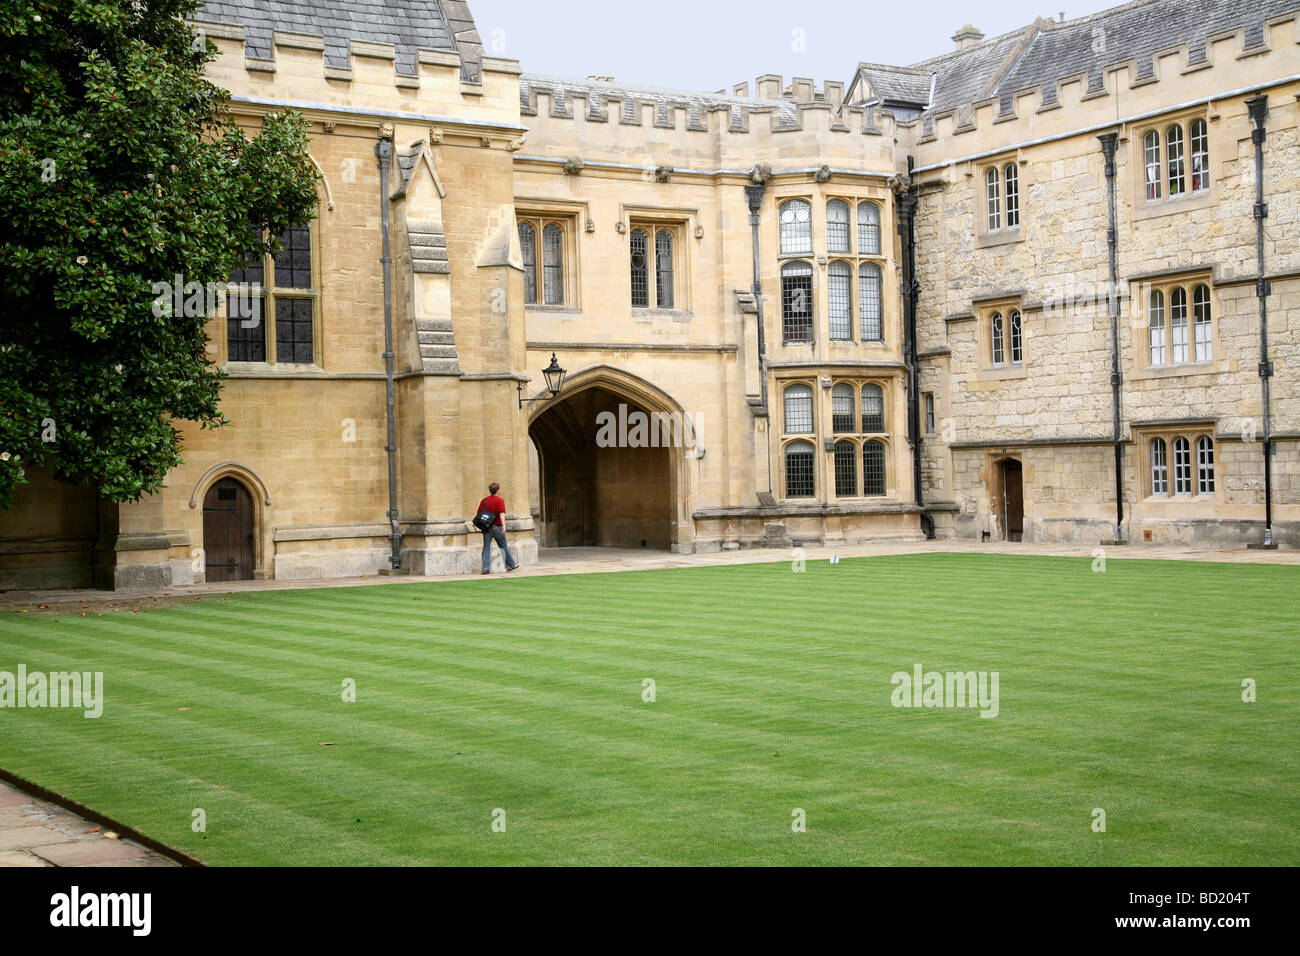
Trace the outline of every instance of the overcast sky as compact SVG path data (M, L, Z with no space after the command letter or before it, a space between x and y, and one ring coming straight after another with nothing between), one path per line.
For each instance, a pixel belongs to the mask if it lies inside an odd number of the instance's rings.
M813 2L789 0L582 0L471 0L470 6L488 54L519 59L525 71L576 77L611 76L623 82L712 92L766 73L806 77L847 81L859 60L903 65L953 50L952 34L968 21L990 37L1024 26L1039 16L1057 18L1062 9L1069 20L1117 5L1121 0L993 0L979 4L949 0L919 0L890 4L833 0Z

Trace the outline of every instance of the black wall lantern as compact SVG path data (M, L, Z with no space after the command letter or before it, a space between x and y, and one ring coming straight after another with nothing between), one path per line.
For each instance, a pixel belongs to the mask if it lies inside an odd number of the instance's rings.
M553 352L550 364L542 370L546 383L548 393L534 398L524 399L522 395L524 388L524 382L517 382L517 388L519 408L526 402L544 401L555 398L561 392L566 371L558 365L555 352Z

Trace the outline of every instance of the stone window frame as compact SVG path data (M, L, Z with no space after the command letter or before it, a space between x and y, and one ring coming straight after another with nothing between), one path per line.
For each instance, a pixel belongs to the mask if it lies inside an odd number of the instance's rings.
M663 219L636 215L628 221L628 244L629 294L630 298L631 250L632 236L639 229L647 235L647 269L648 297L646 305L631 304L633 314L665 313L674 314L689 313L687 270L687 245L684 240L687 233L687 220L676 218ZM672 261L671 265L672 281L672 302L666 305L661 303L659 297L659 281L658 238L664 231L670 236L672 245Z
M1129 164L1133 172L1130 190L1132 217L1135 221L1152 217L1188 211L1213 204L1217 198L1214 171L1216 157L1228 154L1227 145L1216 141L1218 115L1210 112L1209 106L1201 105L1150 119L1133 128L1129 138L1130 149ZM1181 175L1184 188L1175 196L1170 193L1171 182L1176 180L1169 151L1170 136L1169 131L1175 127L1179 129ZM1153 133L1157 144L1158 196L1150 198L1148 194L1147 169L1149 164L1148 139ZM1205 149L1200 175L1205 181L1201 189L1194 188L1197 175L1193 167L1198 150L1193 149L1196 142L1203 142ZM1197 135L1197 123L1204 136Z
M986 159L971 174L975 180L974 197L977 248L1020 242L1025 238L1024 217L1028 163L1017 150ZM1008 225L1008 170L1014 171L1009 180L1016 186L1011 193L1016 197L1015 225ZM997 187L996 208L998 223L995 227L989 223L992 210L990 188L995 175Z
M781 435L788 438L803 437L811 440L816 437L818 431L817 426L818 413L815 382L801 379L786 380L780 383L781 407ZM809 428L805 431L791 431L788 426L788 393L799 387L808 389Z
M1222 478L1220 469L1222 462L1213 422L1161 426L1151 426L1134 429L1134 441L1140 485L1146 502L1211 502L1217 500L1216 493ZM1190 492L1181 493L1176 490L1175 443L1180 439L1188 442ZM1158 441L1164 442L1164 491L1157 491L1154 470L1154 443ZM1208 476L1212 491L1202 491L1206 477L1202 460L1203 448L1207 443L1211 459Z
M781 344L785 346L790 345L815 345L817 338L817 322L816 299L817 271L808 257L789 257L780 263L778 270L778 278L780 293ZM789 308L790 297L786 288L786 279L807 279L807 292L809 299L806 310L808 326L808 333L806 337L791 336L789 332L792 313ZM797 267L801 271L797 272L789 271ZM805 310L799 310L800 319ZM806 274L801 270L807 270Z
M785 254L778 257L781 265L800 259L815 259L820 266L821 279L814 273L814 296L818 285L825 284L827 332L829 342L855 345L886 346L888 329L887 260L885 254L885 208L883 200L872 196L837 192L825 196L821 208L822 224L821 237L827 242L824 250L814 247L813 254ZM838 263L849 267L848 312L848 336L832 336L830 323L832 299L830 293L831 267ZM878 307L880 327L880 337L864 337L862 328L863 270L869 263L878 271ZM843 203L847 208L847 250L831 250L829 239L829 210L832 203ZM865 206L873 208L875 217L875 252L862 252L861 210ZM804 199L801 194L777 199L778 209L791 199ZM814 340L816 339L819 317L814 309ZM818 235L814 229L814 243Z
M223 333L220 338L222 353L226 360L223 367L228 373L254 372L263 374L276 369L291 372L322 369L322 341L321 318L322 314L320 220L318 216L306 223L310 242L309 265L310 286L306 289L279 286L275 280L275 257L269 254L262 254L261 315L265 360L229 360L229 321L228 294L219 297L218 309L223 321ZM311 303L312 343L312 360L307 363L278 361L278 339L275 316L277 297L287 299L309 299Z
M1165 274L1161 276L1130 280L1131 352L1130 357L1134 378L1143 379L1214 374L1228 369L1217 330L1222 311L1211 269L1197 269ZM1181 289L1186 299L1187 360L1179 362L1173 361L1173 292ZM1160 365L1151 363L1151 300L1154 293L1160 295L1163 309L1163 361ZM1208 297L1209 322L1209 359L1197 359L1197 291L1203 287Z
M779 259L796 258L812 258L816 253L816 235L817 231L814 227L814 215L815 207L812 194L794 194L775 197L776 209L775 223L777 232L776 247ZM794 203L801 203L805 205L808 213L807 230L807 249L786 249L785 238L787 231L784 226L783 217L786 207ZM823 223L825 218L823 209ZM798 231L802 235L803 229Z
M526 310L553 311L580 311L579 298L577 224L580 214L574 208L531 203L524 205L517 202L515 220L516 233L522 223L528 222L534 230L534 277L537 302L528 302L525 295L524 306ZM561 247L562 303L545 303L545 230L548 225L558 226L561 231Z
M892 465L892 432L890 426L892 412L891 391L892 378L869 376L865 377L835 376L824 390L828 397L821 434L827 436L823 444L827 457L828 493L838 500L847 499L887 497L894 486L895 477ZM864 490L865 472L863 457L865 446L872 441L881 443L884 454L884 490L879 494L866 495ZM836 463L836 449L846 441L854 446L855 489L853 495L840 495L836 489L837 468ZM866 431L863 427L863 392L869 385L880 389L882 429L878 431ZM834 426L834 396L836 389L849 388L852 399L853 428L847 430L837 430Z
M1027 341L1025 333L1027 313L1020 296L978 302L975 306L977 324L979 367L978 375L981 380L1017 379L1027 377L1029 367ZM1002 362L996 364L993 345L994 316L1000 316L1002 320ZM1013 361L1013 343L1011 315L1018 312L1020 319L1020 361Z
M854 229L856 212L854 201L849 197L835 195L826 197L824 208L823 219L825 230L826 254L837 259L851 256L855 247L854 240ZM844 244L842 248L832 248L831 235L831 209L833 205L842 206L844 211Z
M802 435L782 441L780 448L780 459L781 495L782 499L804 501L817 499L817 490L818 486L816 444L809 436ZM810 453L811 481L812 486L810 494L793 496L789 495L789 452L796 446L807 446Z

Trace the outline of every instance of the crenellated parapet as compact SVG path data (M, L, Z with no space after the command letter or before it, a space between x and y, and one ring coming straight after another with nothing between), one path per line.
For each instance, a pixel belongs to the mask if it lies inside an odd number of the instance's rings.
M298 4L237 2L207 2L190 24L195 33L214 43L220 55L206 70L212 80L231 91L234 101L274 102L306 109L318 105L329 109L386 114L406 113L464 119L506 127L518 127L517 61L485 56L471 20L456 20L454 2L411 9L414 20L394 26L384 19L337 22Z
M908 68L910 73L929 73L933 78L921 113L899 111L900 142L916 153L918 165L924 166L1101 125L1121 123L1152 113L1210 102L1230 92L1262 88L1300 73L1300 7L1295 0L1261 0L1248 6L1175 0L1159 4L1145 0L1066 23L1040 20L1028 27Z
M719 128L731 133L748 133L756 125L772 132L795 132L818 126L838 133L881 134L876 122L876 110L869 106L843 107L843 84L827 81L822 91L816 91L815 81L796 77L787 88L779 76L761 76L756 83L757 96L749 96L749 83L737 85L731 94L721 91L710 93L621 84L599 78L577 79L524 73L520 78L520 115L583 120L594 123L615 123L627 126L647 126L703 133Z

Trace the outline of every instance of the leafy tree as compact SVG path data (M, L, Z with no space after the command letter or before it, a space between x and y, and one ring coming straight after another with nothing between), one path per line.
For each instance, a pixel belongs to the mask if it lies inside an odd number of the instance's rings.
M204 65L216 56L216 46L182 21L196 12L197 0L0 0L0 507L7 507L28 466L47 466L63 482L94 485L108 501L131 501L160 488L168 471L182 461L177 419L217 428L226 421L218 408L222 375L207 351L207 309L156 307L157 283L219 283L250 256L279 251L275 236L315 215L317 175L308 154L307 123L296 113L268 114L256 136L246 135L231 119L228 94L204 78Z

